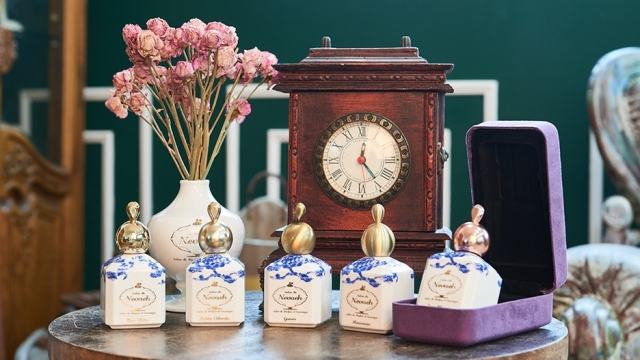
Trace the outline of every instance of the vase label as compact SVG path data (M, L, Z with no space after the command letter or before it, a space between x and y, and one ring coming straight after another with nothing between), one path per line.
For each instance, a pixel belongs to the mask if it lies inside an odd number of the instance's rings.
M174 257L173 261L192 261L193 258L200 257L203 253L198 242L198 237L202 224L202 219L195 219L192 223L180 227L173 232L170 238L171 242L176 248L184 253L184 257Z

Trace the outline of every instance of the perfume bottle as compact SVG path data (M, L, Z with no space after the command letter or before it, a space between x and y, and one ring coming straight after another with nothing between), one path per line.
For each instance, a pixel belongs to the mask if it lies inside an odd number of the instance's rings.
M481 257L489 249L489 235L485 228L479 224L484 214L484 208L480 205L475 205L471 212L472 221L462 224L454 233L453 242L455 251L440 253L431 256L427 261L416 304L422 305L458 309L473 309L497 304L502 284L502 279L495 269Z
M245 267L241 261L227 253L233 244L233 234L228 226L219 221L221 206L215 202L208 204L208 211L211 221L202 226L198 236L198 242L205 255L193 261L186 269L186 321L193 326L238 326L245 320Z
M391 229L382 223L385 211L383 205L375 204L371 210L374 222L365 229L361 238L362 250L366 256L344 267L340 275L340 300L339 323L345 329L365 332L386 334L392 331L392 302L407 299L412 299L414 295L414 271L407 265L390 257L395 247L395 237Z
M140 209L139 204L131 201L126 208L129 221L120 226L116 233L116 241L121 253L103 264L101 272L101 282L100 315L104 322L113 329L148 328L158 327L165 322L166 313L165 304L165 268L154 259L145 253L149 246L150 239L148 230L141 222L137 221Z
M264 272L264 318L266 323L272 326L295 327L304 327L313 328L328 320L331 316L331 293L332 289L331 266L310 254L314 248L316 239L313 229L306 223L302 221L306 211L304 204L298 202L294 207L294 221L285 227L281 236L281 244L287 255L275 261L267 266Z

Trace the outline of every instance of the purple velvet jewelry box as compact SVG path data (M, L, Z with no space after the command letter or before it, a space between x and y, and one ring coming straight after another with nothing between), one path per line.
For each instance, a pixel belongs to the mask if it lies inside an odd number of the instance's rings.
M474 309L450 309L415 305L415 299L393 302L393 331L396 336L414 341L457 346L467 346L539 328L552 321L553 290L565 283L567 272L566 243L559 142L557 130L551 123L539 121L492 121L473 126L467 133L467 151L473 204L481 204L485 210L481 223L490 234L490 248L483 257L504 278L498 305Z

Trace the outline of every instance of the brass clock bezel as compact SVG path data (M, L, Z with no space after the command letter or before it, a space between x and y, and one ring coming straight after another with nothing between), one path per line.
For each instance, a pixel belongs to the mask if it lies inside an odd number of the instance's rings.
M323 130L314 147L313 162L313 166L314 174L318 184L324 193L332 200L340 205L350 209L361 210L370 210L374 204L387 204L399 194L407 183L411 167L411 151L406 137L402 131L393 121L382 115L371 112L352 112L341 116L332 122ZM397 177L392 180L393 185L388 189L375 198L364 200L346 196L334 189L328 180L324 168L324 154L328 141L332 136L346 125L351 124L356 122L365 122L376 125L388 132L395 141L394 145L398 150L400 157L399 171Z

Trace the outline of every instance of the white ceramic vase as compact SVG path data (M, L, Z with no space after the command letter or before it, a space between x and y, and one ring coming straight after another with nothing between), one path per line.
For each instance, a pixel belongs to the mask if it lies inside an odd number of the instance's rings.
M167 302L166 310L176 312L185 312L186 308L185 296L186 290L186 269L194 259L198 258L204 254L198 243L198 234L202 226L211 220L207 211L208 204L215 200L209 187L209 180L181 180L179 192L173 202L160 212L152 216L148 224L151 239L149 250L150 255L165 267L167 275L176 281L176 287L181 293L180 297ZM219 220L227 225L231 229L233 236L233 243L228 253L234 257L239 257L245 239L245 227L240 217L223 207Z

